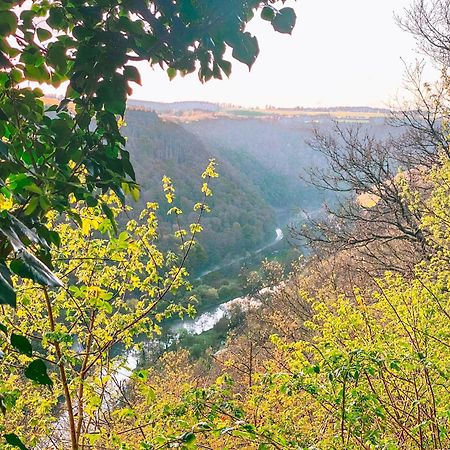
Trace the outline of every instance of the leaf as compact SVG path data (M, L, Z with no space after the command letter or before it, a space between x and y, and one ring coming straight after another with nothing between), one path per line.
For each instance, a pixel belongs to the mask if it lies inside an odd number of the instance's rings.
M16 232L8 226L3 223L0 223L0 231L8 240L12 247L13 247L14 251L20 251L24 249L25 247L21 240L19 238Z
M240 34L240 39L234 43L233 47L232 56L239 61L247 65L250 69L257 57L259 53L259 47L257 39L248 32Z
M0 331L1 331L6 334L7 332L7 328L4 324L0 323Z
M40 359L35 359L37 360L32 361L25 370L24 373L27 378L39 384L44 385L52 386L53 382L50 378L47 373L47 368L44 362Z
M170 82L171 81L175 78L177 74L177 70L171 67L170 66L167 70L167 73L169 77Z
M19 254L19 259L12 260L10 264L10 269L19 276L30 279L42 285L57 287L63 287L63 284L49 268L31 253L26 250L22 250Z
M26 355L30 357L32 356L32 346L29 340L24 336L13 333L11 336L11 340L10 341L12 346L22 354Z
M13 288L9 269L5 265L0 262L0 304L6 304L11 306L15 308L16 306L16 294Z
M130 188L130 192L131 196L135 202L139 201L140 195L140 190L138 186L131 186Z
M271 22L274 29L280 33L291 34L296 22L296 14L293 8L287 7L281 9Z
M70 141L72 137L72 131L71 127L67 121L63 119L54 119L51 125L51 129L55 134L55 140L59 146L63 146L67 145Z
M113 98L111 98L105 101L105 109L110 112L114 114L119 114L117 115L123 116L125 111L126 105L126 100L122 98L118 96L119 97Z
M61 110L66 110L68 105L69 105L71 100L69 98L65 98L63 99L62 99L56 110L58 112L63 111Z
M49 16L47 20L47 24L52 28L60 29L64 27L65 23L65 19L64 12L63 8L57 7L53 7L55 8L51 8L49 12Z
M28 203L28 204L24 210L24 214L28 216L32 214L36 209L39 203L39 197L37 196L33 196Z
M45 245L45 244L34 231L33 231L22 222L14 216L8 213L8 217L10 221L11 225L15 232L23 235L31 242L37 244Z
M10 61L1 50L0 52L0 68L8 68L12 67L12 65Z
M66 50L64 46L59 42L50 45L48 49L47 56L47 61L60 72L64 74L67 68L67 63Z
M232 69L232 65L229 61L225 60L219 60L217 62L219 66L228 78L230 76Z
M51 38L52 37L52 33L49 31L43 28L39 28L35 31L37 31L37 35L40 42L43 42Z
M110 221L113 228L114 232L116 236L118 235L118 231L117 226L114 215L112 211L109 207L109 206L104 203L103 202L101 206L103 211L106 216Z
M273 8L269 6L265 6L262 10L261 13L261 17L263 20L270 21L270 22L275 18L276 12Z
M132 81L140 85L142 84L140 74L138 70L135 66L124 66L124 71L123 73L125 77L128 81Z
M7 434L3 435L4 440L5 438L6 443L14 447L16 447L22 450L27 450L29 449L25 446L17 435L10 433L12 434Z
M2 11L0 15L0 36L6 36L12 34L14 34L17 28L17 17L13 12L9 11Z
M193 444L196 439L196 437L194 433L192 432L185 432L187 433L183 434L181 438L184 443L188 445L188 446Z

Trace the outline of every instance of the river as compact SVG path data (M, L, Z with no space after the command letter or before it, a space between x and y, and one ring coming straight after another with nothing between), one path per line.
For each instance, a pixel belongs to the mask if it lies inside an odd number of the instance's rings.
M238 297L220 304L209 311L204 312L192 319L178 320L170 325L169 330L175 337L184 331L194 335L198 335L213 328L222 318L229 315L234 307L239 307L245 311L259 305L258 301L245 296L243 297ZM264 251L273 246L285 237L281 228L276 228L275 233L275 238L267 244L257 249L250 255L238 258L224 264L215 267L202 273L197 279L199 279L207 275L225 268L235 263L243 261ZM125 366L118 370L116 375L116 379L121 382L128 378L132 372L138 365L138 355L134 352L127 352Z
M195 279L196 281L210 274L221 270L234 264L245 260L254 256L271 247L283 239L284 235L281 228L276 228L275 232L276 234L275 238L267 244L261 247L254 251L249 255L241 256L243 257L236 258L230 261L225 264L218 265L214 267L203 272Z

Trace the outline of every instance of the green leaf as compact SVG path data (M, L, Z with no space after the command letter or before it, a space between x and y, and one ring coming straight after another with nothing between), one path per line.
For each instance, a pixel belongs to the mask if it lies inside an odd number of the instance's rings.
M11 340L10 341L12 346L22 354L24 354L30 357L32 356L32 346L29 340L24 336L13 333L11 336Z
M0 304L6 304L11 306L15 308L16 306L16 294L13 288L9 269L5 265L0 262Z
M291 34L296 22L296 14L293 8L287 7L281 9L271 22L274 29L280 33Z
M28 216L32 214L36 209L39 203L39 197L37 196L33 196L28 203L28 204L24 210L24 214Z
M52 37L52 33L49 31L43 28L39 28L35 31L37 31L37 35L40 42L43 42L51 38Z
M14 34L17 28L17 17L13 12L9 11L2 11L0 14L0 36L6 36L12 34Z
M196 439L196 437L194 433L192 432L185 432L187 433L183 434L181 438L183 442L184 443L189 446L191 446L194 442Z
M25 370L24 373L27 378L39 384L44 385L52 386L54 384L50 378L47 373L47 368L44 362L40 359L35 359L37 360L32 361Z
M117 98L111 98L105 101L105 109L109 112L123 116L126 108L126 100L120 97L115 97Z
M112 211L107 204L104 203L103 202L101 206L103 211L106 216L110 221L113 228L114 232L116 236L118 235L118 231L117 226L114 215Z
M26 250L20 252L19 259L15 259L11 261L10 266L11 271L24 278L30 279L42 285L57 287L61 287L64 285L49 268L33 255Z
M47 24L52 28L61 29L64 27L66 21L65 20L64 11L61 7L57 7L55 8L51 8L49 12L49 16L47 20Z
M28 450L28 449L22 442L19 437L15 434L6 434L2 436L5 439L6 443L14 447L16 447L22 450Z
M259 53L259 47L257 39L248 32L240 34L240 39L234 43L233 47L232 56L239 61L247 65L250 69L257 57Z
M170 82L171 81L175 78L177 74L177 70L171 67L170 66L167 70L167 73L169 77Z
M262 19L267 21L271 21L275 18L276 12L273 7L268 6L266 6L262 9L261 13L261 17Z
M42 195L43 193L42 189L35 184L34 183L25 187L25 190L35 193L39 195Z
M0 331L1 331L6 334L7 332L7 328L4 324L0 323Z
M57 69L60 73L65 73L67 68L67 61L66 50L64 46L63 46L61 42L57 42L50 45L48 49L47 56L47 62Z

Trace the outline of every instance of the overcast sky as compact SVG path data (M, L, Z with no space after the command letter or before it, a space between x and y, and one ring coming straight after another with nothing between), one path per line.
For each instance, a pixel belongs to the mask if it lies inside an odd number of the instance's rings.
M144 64L140 66L144 86L134 88L133 98L158 101L200 100L254 106L263 106L269 104L277 106L349 106L364 105L378 107L386 106L393 98L402 84L404 65L401 58L410 62L415 59L413 38L399 29L394 20L394 12L400 15L412 0L288 0L287 5L295 7L298 17L297 24L292 36L275 33L268 22L253 21L247 29L258 36L260 47L260 54L250 73L245 65L235 62L230 80L212 81L202 85L195 75L169 81L166 74L159 68L152 69Z

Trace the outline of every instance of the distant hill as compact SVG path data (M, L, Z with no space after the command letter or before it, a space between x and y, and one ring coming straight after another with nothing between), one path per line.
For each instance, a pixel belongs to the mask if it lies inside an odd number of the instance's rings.
M197 101L181 102L166 103L160 102L152 102L150 101L136 100L131 99L127 101L128 108L134 108L138 109L140 108L146 110L158 112L172 112L195 111L203 111L216 112L220 110L220 106L214 103Z
M208 102L196 101L184 101L168 103L160 102L155 102L132 99L128 101L128 107L147 110L165 114L171 114L175 117L182 115L182 121L204 119L205 117L194 114L200 112L211 113L211 117L222 117L226 116L231 117L255 117L272 116L291 117L308 115L320 115L338 117L385 117L390 114L390 110L382 108L375 108L364 106L356 106L306 107L298 107L288 108L268 106L264 108L250 108L227 104L220 104ZM189 112L195 113L190 116Z

